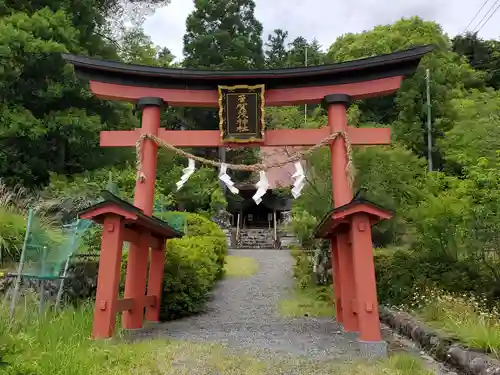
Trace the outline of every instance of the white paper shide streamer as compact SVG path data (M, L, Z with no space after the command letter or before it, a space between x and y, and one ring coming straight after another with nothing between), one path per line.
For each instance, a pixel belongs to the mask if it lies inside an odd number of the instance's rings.
M258 206L262 201L262 197L266 194L269 184L266 173L265 171L260 171L260 177L259 182L254 186L258 187L256 192L252 198Z
M239 190L234 186L234 182L232 181L230 176L227 173L227 165L228 164L222 163L220 168L219 179L224 182L230 191L234 194L238 194Z
M188 159L188 167L184 168L183 171L183 175L182 175L180 180L176 183L177 187L177 190L180 190L194 172L195 170L195 161L192 159Z
M303 168L301 163L300 161L295 163L295 172L292 176L293 181L293 187L291 191L294 198L297 199L300 195L305 183L305 176Z

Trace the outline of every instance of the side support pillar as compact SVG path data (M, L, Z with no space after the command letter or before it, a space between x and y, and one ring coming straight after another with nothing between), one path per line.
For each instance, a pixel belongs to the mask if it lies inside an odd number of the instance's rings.
M333 199L335 208L342 206L350 202L353 197L352 189L346 174L346 168L348 164L348 159L344 137L339 136L330 144L331 160L332 185ZM339 269L338 276L341 286L341 291L340 302L343 313L342 318L345 330L355 330L358 325L354 323L356 316L348 316L350 308L343 306L351 300L355 299L355 295L344 295L343 293L348 291L348 286L354 285L353 274L348 269L348 265L352 263L352 254L349 250L348 237L340 235L337 239L337 246L339 258ZM328 123L331 133L340 132L347 133L347 116L346 112L351 100L350 95L340 94L333 94L325 96L323 103L327 106L328 112Z
M152 215L154 199L154 194L156 178L157 156L158 146L152 141L147 139L143 141L142 150L142 178L138 178L136 182L134 201L134 205L142 210L147 215ZM129 255L125 286L125 298L131 298L137 301L144 298L147 272L148 254L148 244L145 239L141 239L140 244L130 244ZM164 104L163 100L159 98L141 98L137 104L137 109L142 111L142 133L146 133L157 135L160 125L160 120L161 108ZM136 304L135 302L132 311L124 312L123 317L123 327L127 329L137 329L142 327L143 314L144 308L135 308Z
M387 354L387 344L381 337L374 265L372 243L371 224L368 215L360 213L353 216L351 224L350 237L351 237L353 254L355 286L357 298L357 310L359 321L360 337L359 335L360 348L362 355L366 357L385 357Z
M105 218L103 228L98 275L98 281L94 314L92 333L92 338L108 338L113 336L115 328L118 296L120 277L120 271L123 240L123 225L120 217L113 215Z
M165 244L163 241L163 246L157 249L151 249L149 272L147 291L147 296L155 296L155 302L154 306L148 306L146 309L146 320L153 322L160 322L160 310L163 287L163 281L165 257Z
M150 234L146 232L140 234L138 243L130 243L130 248L128 258L124 297L126 299L131 298L133 301L132 309L123 311L122 316L122 322L123 328L130 329L137 329L142 328L144 313L144 306L143 302L145 294L149 254L149 250ZM133 279L130 275L134 275Z

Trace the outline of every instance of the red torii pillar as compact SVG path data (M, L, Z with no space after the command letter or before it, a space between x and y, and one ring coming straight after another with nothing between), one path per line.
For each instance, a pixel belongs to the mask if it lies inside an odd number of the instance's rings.
M158 145L150 140L144 140L142 148L142 157L143 163L142 178L137 178L136 183L134 199L134 206L142 210L145 215L152 216L153 211L157 164L157 157ZM129 298L133 299L138 298L144 294L146 287L146 278L148 270L148 258L144 255L148 250L149 237L145 233L138 242L130 244L125 285L124 298ZM137 103L136 109L142 112L142 131L149 134L157 135L160 127L160 121L161 109L164 104L163 100L158 98L148 98L141 98ZM143 308L139 306L135 306L130 310L123 311L123 327L127 329L137 329L142 328L143 322ZM151 265L163 263L160 259L152 259ZM163 255L153 251L152 257L159 257ZM150 272L163 272L163 268L160 270L150 270ZM148 318L153 318L150 313Z
M350 332L355 332L358 328L358 323L351 303L355 298L354 280L353 275L354 271L352 254L349 250L347 236L343 235L331 240L331 258L333 263L334 283L334 290L337 321L344 324L344 330ZM348 156L346 150L345 138L338 137L330 144L331 160L332 190L334 207L339 207L351 201L353 196L352 189L346 173L346 169L348 164ZM343 94L334 94L325 97L323 102L328 111L328 124L332 133L337 132L346 132L347 128L347 116L346 112L351 102L350 96Z

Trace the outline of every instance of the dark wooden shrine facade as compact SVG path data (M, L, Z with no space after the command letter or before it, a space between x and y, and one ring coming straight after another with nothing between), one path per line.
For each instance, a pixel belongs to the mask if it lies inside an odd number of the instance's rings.
M399 88L405 76L413 74L422 57L433 48L426 46L390 54L336 64L299 68L246 71L219 71L163 68L127 64L65 54L64 58L75 67L77 74L89 81L91 91L99 98L134 102L142 113L142 125L140 129L125 131L101 131L101 147L133 147L142 133L152 134L177 147L217 147L308 146L316 144L333 133L339 133L347 135L352 145L364 146L390 144L390 130L386 128L358 128L347 125L346 110L353 100L376 97L395 93ZM205 107L210 108L219 107L219 88L242 86L263 86L263 105L268 106L281 106L323 103L328 110L328 125L318 129L285 129L264 131L261 137L249 137L245 143L228 142L228 137L221 136L221 130L169 130L160 128L160 115L162 106ZM377 311L369 306L376 306L377 301L371 244L357 230L354 236L368 259L361 263L353 261L353 252L349 250L350 237L341 231L331 238L332 259L337 260L335 285L350 285L353 272L360 275L359 266L365 275L366 292L344 296L342 290L337 290L338 304L353 303L358 311L365 305L366 314L354 314L357 324L350 326L345 323L345 330L355 330L360 332L360 345L367 353L384 352ZM134 205L142 210L146 216L152 214L157 157L157 146L152 140L143 140L141 178L137 180ZM338 137L330 143L332 163L333 196L336 208L347 205L353 198L352 189L346 175L347 157L344 137ZM147 264L143 258L148 256L145 245L133 244L130 249L125 293L132 298L142 299L146 290L144 284ZM142 324L142 309L131 309L128 320L124 321L124 328L140 328ZM346 225L355 225L370 230L364 216L355 215ZM100 279L98 288L102 288L105 281ZM344 317L340 315L337 320L343 322Z

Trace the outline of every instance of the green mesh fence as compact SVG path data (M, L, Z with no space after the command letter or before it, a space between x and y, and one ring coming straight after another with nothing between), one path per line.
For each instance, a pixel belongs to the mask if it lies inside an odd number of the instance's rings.
M177 212L167 211L168 212L155 213L155 216L166 222L170 226L175 229L186 234L187 234L186 221L186 216L185 214L181 212Z
M25 241L22 269L22 275L43 279L58 278L61 271L62 266L73 253L77 250L81 242L82 236L92 223L90 220L78 220L57 230L52 230L43 225L36 217L32 217L31 224Z

